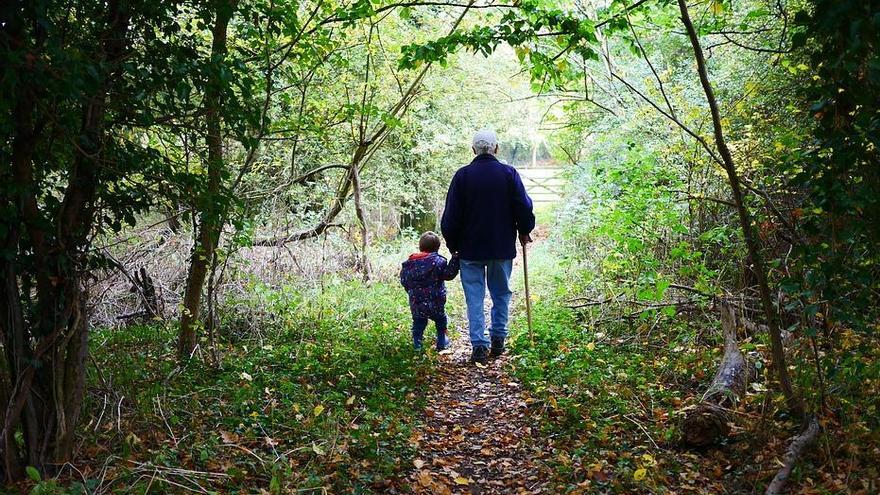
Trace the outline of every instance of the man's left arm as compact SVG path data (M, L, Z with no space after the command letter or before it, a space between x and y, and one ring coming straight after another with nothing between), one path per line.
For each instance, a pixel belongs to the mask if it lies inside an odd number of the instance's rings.
M533 211L533 203L526 191L524 185L518 172L514 168L513 173L513 182L512 199L513 215L520 238L520 239L527 238L530 240L529 235L535 227L535 217Z
M459 247L460 240L461 220L461 201L458 182L460 173L458 171L451 180L447 194L444 211L441 218L441 232L445 240L450 251L457 252Z

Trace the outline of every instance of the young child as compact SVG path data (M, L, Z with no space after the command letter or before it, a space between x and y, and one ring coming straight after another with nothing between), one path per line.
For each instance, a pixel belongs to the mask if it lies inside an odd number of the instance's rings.
M416 350L422 350L423 335L429 319L435 322L437 333L436 347L439 352L448 346L447 329L447 318L445 312L446 290L444 281L455 279L459 269L459 259L455 252L449 262L438 253L440 246L440 239L435 233L428 231L421 235L419 242L419 252L411 255L402 265L400 280L409 297L409 303L413 319L412 330L413 343Z

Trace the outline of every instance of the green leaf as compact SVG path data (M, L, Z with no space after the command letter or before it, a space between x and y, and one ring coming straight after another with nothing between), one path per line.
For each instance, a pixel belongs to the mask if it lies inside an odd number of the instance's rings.
M277 476L273 476L270 482L269 488L269 492L272 494L280 494L281 492L281 483L278 477Z
M41 476L39 472L35 467L31 466L27 466L26 469L26 473L29 478L35 482L40 482L41 480Z
M659 302L664 296L666 291L670 285L670 281L661 279L656 282L656 298Z

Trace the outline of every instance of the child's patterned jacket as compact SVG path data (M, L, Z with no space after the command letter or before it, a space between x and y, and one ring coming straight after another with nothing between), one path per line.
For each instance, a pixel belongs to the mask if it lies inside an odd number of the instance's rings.
M444 314L445 310L446 294L445 281L454 279L457 275L459 270L459 261L457 256L453 256L449 262L442 256L435 252L419 252L411 255L402 265L400 276L401 283L408 293L411 312L414 318L434 318Z

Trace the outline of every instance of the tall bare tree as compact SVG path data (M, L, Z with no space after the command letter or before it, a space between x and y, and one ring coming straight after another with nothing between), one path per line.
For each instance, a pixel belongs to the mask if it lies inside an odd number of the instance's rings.
M696 30L690 17L686 1L678 0L681 17L693 50L699 77L711 114L715 144L728 180L753 272L757 280L760 297L768 328L774 365L781 389L786 399L790 412L799 417L803 417L805 411L802 399L793 389L788 371L778 315L772 300L765 263L761 251L761 246L754 231L752 216L744 201L744 193L734 160L725 139L720 112L708 74L705 57Z
M221 218L224 213L220 206L221 198L222 177L226 166L223 149L222 121L223 89L222 73L227 51L227 35L228 27L238 5L238 0L217 0L215 8L215 16L212 28L211 69L205 92L205 110L208 182L205 194L197 200L201 211L194 244L191 255L183 303L178 342L178 354L181 361L189 358L196 349L198 338L196 329L199 319L202 292L209 267L214 256L222 227Z

